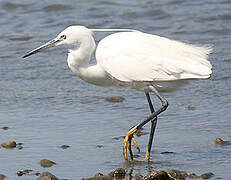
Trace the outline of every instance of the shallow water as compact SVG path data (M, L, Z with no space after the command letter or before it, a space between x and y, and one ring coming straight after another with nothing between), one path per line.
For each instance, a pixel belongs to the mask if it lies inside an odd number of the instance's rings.
M35 179L35 176L29 176L17 177L16 172L25 169L31 169L42 172L48 171L61 178L76 179L83 177L90 177L99 172L106 174L119 167L124 167L129 171L133 170L133 176L137 173L145 174L151 169L178 169L193 173L200 174L211 171L215 174L214 178L229 179L231 162L231 146L219 146L214 144L215 138L220 137L225 140L231 140L231 90L231 56L230 52L231 44L231 0L208 0L200 1L172 0L152 1L148 0L138 1L119 0L113 1L76 1L72 0L38 1L25 0L17 1L4 0L0 2L0 78L0 127L9 126L8 130L0 130L0 143L10 140L24 143L22 150L15 149L11 150L0 148L0 173L4 174L10 179ZM128 89L104 88L85 83L76 77L68 68L66 62L66 49L58 48L34 55L27 59L21 58L25 53L56 36L59 32L71 24L78 24L93 28L130 28L179 40L196 44L213 44L215 50L210 59L214 67L212 77L207 80L201 80L195 81L175 92L163 94L169 102L169 108L159 118L156 134L151 156L152 164L142 163L133 165L125 163L122 154L122 138L114 138L124 136L128 129L139 122L148 115L149 109L143 93ZM143 162L148 139L148 134L137 138L141 150L140 157L135 159ZM48 169L40 168L39 161L45 158L54 161L58 164ZM104 99L111 96L120 96L125 97L125 101L118 103L109 102ZM108 33L97 33L94 38L98 41ZM64 150L58 147L65 144L72 146ZM153 97L156 108L160 105L157 99ZM187 106L194 106L196 110L188 110ZM146 125L144 131L148 132L150 125ZM160 154L167 151L175 153ZM103 144L102 148L96 147Z

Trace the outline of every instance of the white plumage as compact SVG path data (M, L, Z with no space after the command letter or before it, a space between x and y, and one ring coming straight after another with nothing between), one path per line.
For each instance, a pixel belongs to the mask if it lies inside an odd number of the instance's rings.
M140 32L119 32L121 33L116 33L109 36L100 41L96 51L96 59L105 71L118 80L127 82L136 81L144 81L148 82L157 81L170 81L183 79L204 78L208 78L212 72L211 69L212 67L209 61L207 61L208 54L212 51L211 47L205 46L195 46L172 40L158 36Z

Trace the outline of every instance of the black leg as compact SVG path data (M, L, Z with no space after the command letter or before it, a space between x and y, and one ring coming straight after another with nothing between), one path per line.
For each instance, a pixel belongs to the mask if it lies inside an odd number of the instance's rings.
M158 110L154 112L148 117L140 123L131 129L127 134L124 140L123 144L123 148L124 156L125 160L127 160L127 147L130 136L134 134L137 130L139 130L147 123L152 120L158 115L167 109L168 105L168 103L166 99L161 96L155 88L151 85L149 86L148 87L151 93L152 92L156 94L156 95L160 100L162 104L162 106Z
M146 161L149 161L150 157L151 148L152 148L153 139L154 135L157 122L157 116L155 117L151 120L151 129L149 137L148 148L146 154L146 158L145 156ZM145 93L147 100L148 101L151 113L154 113L155 111L151 101L149 93Z

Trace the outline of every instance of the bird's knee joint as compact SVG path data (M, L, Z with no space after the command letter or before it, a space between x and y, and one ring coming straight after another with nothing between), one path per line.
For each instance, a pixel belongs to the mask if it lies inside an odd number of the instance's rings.
M168 105L169 105L167 100L165 100L164 102L163 100L162 106L164 109L165 111L167 109Z

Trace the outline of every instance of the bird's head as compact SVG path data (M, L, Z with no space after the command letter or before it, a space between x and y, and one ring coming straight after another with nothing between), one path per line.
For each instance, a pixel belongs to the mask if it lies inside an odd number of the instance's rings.
M49 48L58 46L63 45L80 45L85 39L90 37L91 35L92 37L92 31L89 29L83 26L70 26L57 35L57 37L44 44L33 50L29 52L25 55L22 57L24 58L41 51Z

